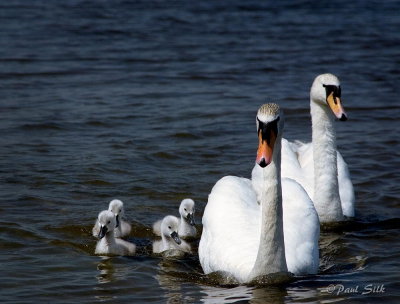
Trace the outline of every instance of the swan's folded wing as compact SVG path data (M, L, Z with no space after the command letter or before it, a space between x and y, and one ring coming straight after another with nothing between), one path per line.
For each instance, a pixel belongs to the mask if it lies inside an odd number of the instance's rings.
M295 274L312 274L318 272L319 260L319 255L318 246L320 227L319 219L313 203L301 185L292 179L282 178L283 208L284 235L285 239L285 251L288 269L291 272Z
M260 231L260 207L257 203L256 195L249 179L227 176L218 181L213 188L203 215L203 231L199 247L199 256L204 272L207 273L218 271L225 271L231 273L240 280L245 281L255 262L259 243Z
M341 155L339 151L337 153L338 179L340 199L341 199L341 203L343 214L348 217L354 217L354 207L355 197L354 190L349 171L346 163Z
M311 198L313 194L313 162L312 145L309 143L306 144L301 142L296 141L295 143L290 142L285 139L282 139L281 158L282 158L281 165L281 176L283 177L290 178L300 183L307 192Z

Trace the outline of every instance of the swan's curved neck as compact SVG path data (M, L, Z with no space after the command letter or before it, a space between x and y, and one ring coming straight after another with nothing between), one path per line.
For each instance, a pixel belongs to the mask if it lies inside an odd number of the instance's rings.
M324 107L317 104L311 100L312 134L313 149L314 169L314 195L313 199L315 207L320 217L321 222L329 222L343 220L343 215L339 193L338 180L336 141L336 134L333 123L333 118L328 107Z
M113 245L117 242L115 242L114 231L108 231L105 235L103 239L104 239L104 241L108 246Z
M182 229L186 229L187 225L189 225L185 217L181 214L180 219L179 231Z
M172 249L176 247L174 244L174 240L171 238L162 233L161 235L162 239L162 242L163 250L168 250Z
M261 198L261 227L260 242L256 261L250 275L250 280L266 274L280 272L287 272L287 268L285 255L284 244L282 209L282 200L281 177L280 169L281 161L281 137L278 137L275 144L272 162L268 166L263 169L263 184Z

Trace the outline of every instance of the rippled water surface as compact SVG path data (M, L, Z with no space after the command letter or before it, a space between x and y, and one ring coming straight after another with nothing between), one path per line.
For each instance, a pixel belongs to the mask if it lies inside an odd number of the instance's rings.
M0 129L0 227L1 303L97 303L332 303L395 303L400 301L400 180L399 107L400 59L400 4L396 1L280 1L273 5L258 1L201 1L197 3L174 1L11 1L0 3L0 108L1 112ZM255 131L255 112L267 99L279 102L286 112L285 138L310 140L309 91L314 76L327 71L338 75L342 83L342 97L350 120L337 123L338 147L349 165L356 192L356 218L348 224L322 230L320 243L321 257L319 275L296 278L292 283L269 287L220 286L203 274L196 255L174 260L166 260L151 254L151 224L167 214L176 214L180 199L191 196L197 203L196 225L201 229L201 216L211 188L220 177L230 174L249 177L254 161L257 142ZM105 258L93 255L96 241L91 235L91 228L98 214L114 197L125 201L126 214L133 223L133 231L129 239L139 246L138 256Z

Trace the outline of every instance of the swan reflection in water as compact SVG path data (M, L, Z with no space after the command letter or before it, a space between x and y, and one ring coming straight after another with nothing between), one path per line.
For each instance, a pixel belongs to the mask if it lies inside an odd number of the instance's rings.
M95 276L99 284L103 284L123 280L127 280L129 275L132 270L132 267L126 267L124 263L120 264L115 262L116 257L107 257L103 256L97 266L99 273Z

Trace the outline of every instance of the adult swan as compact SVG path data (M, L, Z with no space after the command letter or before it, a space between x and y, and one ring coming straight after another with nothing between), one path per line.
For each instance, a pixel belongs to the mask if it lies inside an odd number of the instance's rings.
M291 143L285 140L282 141L282 177L293 178L303 186L313 201L321 222L335 222L344 220L344 216L349 217L354 217L354 191L347 165L336 148L336 135L334 127L334 115L341 121L348 120L341 103L341 89L339 79L331 74L323 74L316 77L312 85L310 93L310 103L312 123L312 143L305 144L300 142Z
M281 142L283 127L283 114L276 104L265 104L257 111L257 126L259 141L256 163L260 166L263 182L262 186L255 189L249 179L231 176L224 177L217 182L212 190L202 219L203 230L199 246L199 254L200 262L205 273L218 272L228 273L241 283L247 283L259 277L272 273L289 271L296 274L317 273L319 261L318 249L319 227L318 217L312 202L303 188L296 181L289 179L282 179L283 193L283 204L280 172L281 150Z

